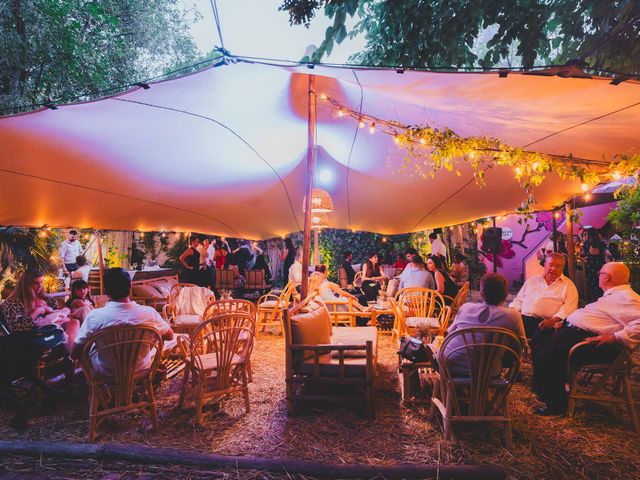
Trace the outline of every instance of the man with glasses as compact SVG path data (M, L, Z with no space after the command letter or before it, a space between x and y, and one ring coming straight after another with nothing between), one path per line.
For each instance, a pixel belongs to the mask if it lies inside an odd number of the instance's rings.
M78 266L76 262L76 258L82 255L82 248L79 241L77 240L78 232L75 230L70 230L68 234L67 240L63 241L59 249L59 253L63 263L63 271L66 275L78 269Z
M537 335L531 343L533 366L532 390L546 406L535 410L536 413L544 415L557 415L565 413L567 401L565 386L568 377L567 368L567 357L571 348L578 343L585 341L590 345L580 350L580 357L576 359L580 365L595 363L609 363L618 356L621 348L634 348L640 341L640 295L632 290L629 284L630 270L625 264L618 262L604 264L599 273L599 286L605 292L597 301L575 311L567 317L565 322L557 326L551 334Z

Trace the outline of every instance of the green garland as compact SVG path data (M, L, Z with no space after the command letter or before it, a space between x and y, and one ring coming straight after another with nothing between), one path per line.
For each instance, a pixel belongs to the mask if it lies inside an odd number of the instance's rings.
M389 121L358 112L325 95L319 96L340 117L349 117L358 121L361 128L368 128L371 133L380 132L393 137L396 144L407 152L399 169L403 173L415 174L425 179L435 177L436 171L445 170L461 176L459 168L460 162L465 162L471 165L476 182L480 186L484 186L485 171L496 166L505 166L513 168L515 177L527 194L526 199L515 212L523 214L530 213L532 205L536 203L533 193L535 187L539 186L550 172L555 172L561 179L580 180L583 191L587 191L594 186L605 181L627 177L637 177L640 170L640 155L617 155L610 161L578 158L571 155L552 155L512 147L493 137L479 136L462 137L449 128L438 129L429 125L410 126L394 121ZM637 183L629 187L634 191L637 187Z

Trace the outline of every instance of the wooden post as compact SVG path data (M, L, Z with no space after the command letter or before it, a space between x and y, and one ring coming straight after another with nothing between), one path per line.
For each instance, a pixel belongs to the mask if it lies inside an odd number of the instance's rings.
M103 277L104 271L104 264L102 248L102 237L101 239L102 232L98 231L96 234L98 254L99 266L100 291L100 295L104 295Z
M301 299L305 299L308 292L308 285L310 250L311 216L312 202L313 184L315 161L315 139L316 107L315 84L315 75L309 75L308 88L308 144L307 163L306 190L303 246L302 269Z
M319 264L319 229L314 229L314 266Z
M498 251L494 251L493 254L493 273L497 273L497 269L498 269L497 265L497 261ZM496 227L496 218L494 215L492 218L492 225L495 230Z
M556 210L552 210L552 232L553 244L554 252L558 252L557 230L556 214Z
M571 280L575 282L575 253L574 249L573 228L573 211L571 207L571 203L575 199L572 199L565 204L566 214L567 245L568 255L568 273Z

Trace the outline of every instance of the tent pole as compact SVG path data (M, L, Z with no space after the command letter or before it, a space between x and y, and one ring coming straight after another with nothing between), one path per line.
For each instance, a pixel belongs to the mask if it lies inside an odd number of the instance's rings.
M314 262L314 266L319 264L319 229L315 229L314 232Z
M97 243L98 254L99 266L100 291L100 295L104 294L103 278L104 270L104 264L102 248L102 237L101 239L102 232L98 231L96 235Z
M552 232L553 244L554 252L558 252L557 230L556 214L556 210L552 210Z
M573 212L571 206L571 202L574 200L572 199L565 204L566 214L567 245L568 255L568 273L571 280L575 282L575 253L574 249L573 226L573 217L572 219Z
M315 161L315 139L316 109L315 86L315 75L309 75L308 88L308 142L307 165L306 188L304 227L302 270L301 298L305 299L308 293L308 284L310 252L310 236L313 184Z
M493 253L494 258L493 259L493 273L497 273L497 268L498 270L497 263L497 257L498 253L497 251ZM496 218L494 215L492 218L492 225L495 230L496 227Z

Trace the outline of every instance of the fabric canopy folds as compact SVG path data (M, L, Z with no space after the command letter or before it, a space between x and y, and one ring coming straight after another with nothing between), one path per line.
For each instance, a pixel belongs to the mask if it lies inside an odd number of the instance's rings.
M307 74L317 75L317 90L356 110L388 120L450 128L460 135L491 135L511 145L553 154L567 154L590 159L609 159L614 155L640 153L640 84L629 81L614 86L606 78L569 78L512 73L503 79L496 73L441 73L386 70L270 65L239 61L99 100L0 118L0 225L42 225L131 230L195 231L258 239L284 235L302 229L307 127ZM462 164L461 177L443 170L430 180L398 173L404 155L389 136L360 129L354 119L336 117L320 100L318 104L316 184L331 193L335 208L330 217L331 226L391 234L428 229L511 212L523 202L525 194L509 168L495 167L486 171L486 187L476 186L471 169ZM580 185L551 176L536 191L537 209L553 208L580 190Z

